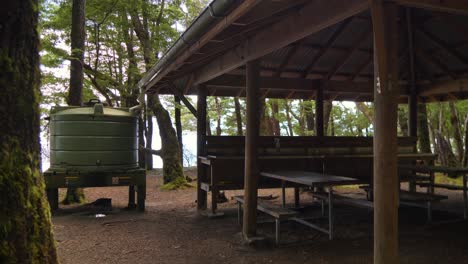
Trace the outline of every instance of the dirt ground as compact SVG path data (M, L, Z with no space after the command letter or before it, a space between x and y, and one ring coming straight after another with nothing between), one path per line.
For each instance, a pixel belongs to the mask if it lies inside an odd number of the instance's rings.
M126 210L128 189L124 187L90 188L85 190L87 200L91 202L99 198L112 198L112 210L108 211L88 205L70 206L62 206L53 216L54 229L61 263L235 263L372 263L372 211L341 205L336 206L336 238L330 242L326 235L306 227L291 223L282 223L282 232L283 246L275 247L270 242L258 248L244 246L241 242L236 205L232 200L220 205L220 210L226 214L223 218L211 219L198 215L196 209L196 188L176 191L160 191L162 178L159 172L152 172L148 177L146 213ZM437 205L434 214L434 223L426 224L425 211L421 209L404 207L400 209L400 251L402 263L468 263L468 222L459 220L462 214L462 201L460 192L445 192L438 189L438 193L449 195L449 199ZM302 205L312 205L303 210L305 214L313 215L320 211L318 206L314 206L312 199L308 193L301 193ZM270 221L258 225L259 233L267 237L267 242L271 240L274 234L274 225ZM357 189L343 188L340 192L364 197ZM259 195L268 195L279 196L280 190L262 190ZM288 191L288 201L292 201L292 191ZM228 199L237 192L226 192ZM95 218L98 213L106 217ZM193 169L187 173L193 176ZM273 202L280 203L279 197ZM268 218L260 217L261 221ZM65 190L61 190L62 197Z

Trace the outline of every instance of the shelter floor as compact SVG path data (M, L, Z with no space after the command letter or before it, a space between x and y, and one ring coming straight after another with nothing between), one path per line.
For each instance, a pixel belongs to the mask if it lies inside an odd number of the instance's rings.
M328 236L306 227L291 223L282 224L282 241L286 244L279 247L267 244L255 249L242 245L235 202L230 199L228 203L220 204L220 210L226 213L224 217L212 220L198 215L196 209L196 188L174 191L160 191L162 178L158 170L148 174L147 211L143 213L125 210L128 191L127 187L89 188L84 191L89 202L101 198L112 198L113 209L107 213L89 205L62 206L53 216L54 231L61 263L235 263L372 263L372 211L340 205L336 211L336 238L332 241L328 241ZM461 192L437 190L438 193L449 195L449 199L435 206L434 219L435 223L427 225L425 209L405 208L400 209L400 245L401 263L468 263L468 221L452 221L463 216ZM258 231L268 237L274 236L274 223L261 223ZM356 188L342 188L340 192L364 197L361 191ZM280 196L280 189L260 191L260 195ZM311 195L302 192L301 199L304 204L312 202ZM288 201L293 202L293 191L288 189ZM305 212L312 215L319 211L317 206L317 210L307 209ZM226 192L228 198L241 192ZM96 213L103 213L105 217L96 218ZM188 175L194 176L195 170L188 170ZM280 197L272 201L279 204ZM62 198L65 190L59 190Z

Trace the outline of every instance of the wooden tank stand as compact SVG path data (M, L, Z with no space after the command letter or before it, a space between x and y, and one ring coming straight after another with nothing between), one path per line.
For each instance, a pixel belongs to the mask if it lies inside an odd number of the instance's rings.
M76 188L97 187L129 186L129 197L128 208L136 208L140 211L145 211L146 189L146 173L144 169L122 170L118 171L96 172L64 171L59 172L49 169L43 173L46 185L47 196L51 209L54 210L58 209L59 205L59 201L58 188L78 187ZM137 202L135 205L135 199L136 198Z

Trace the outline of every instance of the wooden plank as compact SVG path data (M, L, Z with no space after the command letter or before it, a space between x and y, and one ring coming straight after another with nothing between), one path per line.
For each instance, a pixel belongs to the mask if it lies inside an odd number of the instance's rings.
M255 35L251 36L234 48L219 56L195 72L195 84L205 82L239 67L248 61L261 57L321 30L368 9L368 0L351 0L344 2L341 0L329 0L327 1L313 1L285 18L259 31Z
M355 198L342 195L334 194L333 195L333 200L335 203L339 203L352 206L363 208L373 209L374 207L373 202L368 200L360 199ZM326 200L327 198L328 200L328 194L326 193L313 193L312 195L315 197Z
M424 172L428 173L433 172L443 173L454 174L468 174L468 168L460 167L453 167L437 166L417 165L400 165L399 168L413 170L417 172Z
M413 42L414 36L413 27L412 16L410 8L406 8L405 12L406 14L406 18L408 41L408 53L410 60L409 75L410 73L410 95L408 98L408 109L409 107L408 116L408 124L409 130L408 136L417 136L418 118L418 98L417 94L418 92L416 84L415 60L414 53L414 40Z
M399 263L398 226L398 193L399 181L397 175L397 125L398 81L398 7L393 3L385 3L381 0L371 0L371 10L374 32L374 70L375 81L374 106L375 110L374 125L374 230L374 264L390 264Z
M245 199L243 219L243 235L245 239L247 239L256 235L256 210L257 206L258 176L257 148L259 133L259 104L260 64L258 59L247 63L246 68L247 72L246 105L246 122L245 145L245 154L244 193Z
M412 192L408 191L400 190L399 196L401 201L422 202L434 201L438 201L446 199L448 199L448 196L433 194L417 192Z
M292 217L298 214L298 212L282 207L276 206L263 201L260 199L258 199L257 204L257 210L258 210L278 219L283 219ZM245 202L244 196L234 196L233 198L239 203L244 204Z

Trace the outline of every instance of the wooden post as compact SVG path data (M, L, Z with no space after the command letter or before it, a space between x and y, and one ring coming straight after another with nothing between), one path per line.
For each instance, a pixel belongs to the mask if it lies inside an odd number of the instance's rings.
M414 41L413 39L414 35L412 23L411 10L407 6L406 10L406 18L408 41L408 46L410 61L409 69L410 71L410 94L408 100L408 114L409 114L408 118L409 136L413 137L417 137L418 112L418 103L416 81L415 67L414 48Z
M197 111L197 210L205 210L207 205L207 193L201 189L201 183L205 178L206 173L206 169L205 165L203 165L198 157L206 155L205 143L206 129L206 112L207 100L206 91L202 85L198 85Z
M324 136L324 127L323 114L324 116L323 109L323 88L319 87L316 91L315 110L316 116L315 120L316 124L315 126L316 132L316 136Z
M399 263L398 228L398 216L399 182L397 172L397 111L399 91L398 82L398 23L397 19L398 11L396 4L384 2L383 0L371 0L371 7L374 35L374 71L375 77L374 100L375 107L374 130L374 223L374 264Z
M259 107L260 67L259 60L256 60L247 62L246 73L246 122L245 145L245 168L244 191L244 197L245 201L244 205L243 224L243 235L246 240L256 235L257 191L259 174L257 164L257 148L259 133Z

